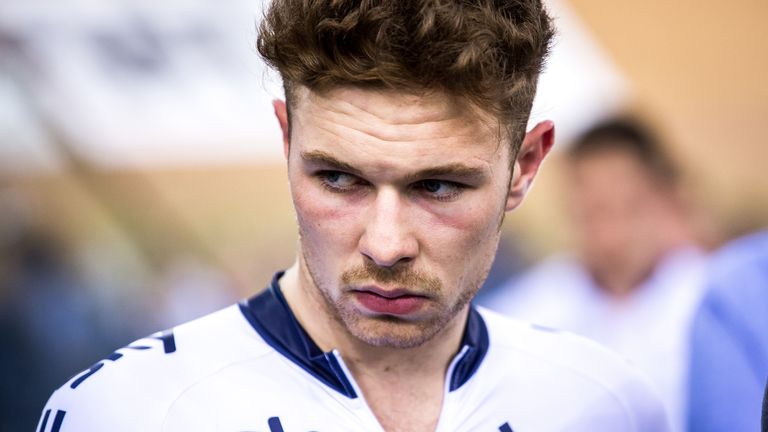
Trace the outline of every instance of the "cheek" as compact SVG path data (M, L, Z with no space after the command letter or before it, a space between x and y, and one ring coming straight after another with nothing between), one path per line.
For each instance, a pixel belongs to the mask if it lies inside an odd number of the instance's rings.
M317 190L318 187L307 182L299 182L292 185L293 200L303 244L307 246L320 245L325 249L343 249L354 243L356 232L356 223L358 210L355 206L351 206L347 203L342 203L336 196L329 196L328 192L323 190Z
M457 262L466 262L475 259L484 259L484 250L494 248L503 211L501 204L489 200L485 202L476 202L432 213L428 219L425 245L431 245L428 250L445 260L453 260ZM455 266L459 269L463 266Z

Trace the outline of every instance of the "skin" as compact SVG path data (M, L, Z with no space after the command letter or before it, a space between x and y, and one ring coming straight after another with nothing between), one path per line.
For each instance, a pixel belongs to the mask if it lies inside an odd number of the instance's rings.
M321 93L298 87L289 130L285 104L275 100L275 111L282 129L290 186L300 232L298 259L280 282L287 300L303 327L323 350L338 349L381 425L386 431L435 430L441 407L444 379L449 362L458 350L469 308L468 303L486 277L497 247L504 213L518 207L554 139L554 124L545 121L528 133L514 165L514 177L510 171L510 147L494 117L453 96L437 91L419 95L401 92L339 87ZM398 296L408 307L383 314L364 300L369 298L390 305L389 295Z
M651 274L664 255L675 249L696 243L683 208L672 186L658 179L628 151L607 149L571 160L567 185L570 209L578 237L581 256L586 266L599 286L608 293L618 298L632 294Z

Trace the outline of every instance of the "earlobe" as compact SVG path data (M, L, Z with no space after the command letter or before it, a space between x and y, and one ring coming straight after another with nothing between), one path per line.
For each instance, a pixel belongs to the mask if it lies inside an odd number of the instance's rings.
M526 134L515 161L505 210L510 211L519 206L527 193L534 179L543 160L551 149L554 143L554 123L551 121L544 121L539 123L530 131Z
M284 101L277 99L272 102L273 106L275 115L279 123L282 133L282 137L285 157L288 158L289 144L289 123L286 103Z
M510 211L519 206L527 192L527 184L521 181L521 167L518 161L516 160L513 166L513 171L508 196L507 195L506 211Z

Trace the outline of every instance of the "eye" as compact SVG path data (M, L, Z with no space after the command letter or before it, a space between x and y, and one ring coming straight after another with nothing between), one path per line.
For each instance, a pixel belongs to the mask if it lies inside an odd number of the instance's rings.
M420 190L431 197L440 201L451 201L457 198L462 193L465 188L465 186L461 184L449 181L441 180L423 180L415 184L415 188Z
M344 192L349 191L361 184L361 180L357 176L339 171L332 171L328 170L316 173L316 175L320 180L322 185L327 189L333 192Z

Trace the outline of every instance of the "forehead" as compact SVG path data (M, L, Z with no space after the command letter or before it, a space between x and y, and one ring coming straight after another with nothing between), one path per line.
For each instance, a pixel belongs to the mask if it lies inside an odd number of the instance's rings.
M444 163L472 160L487 163L509 153L506 138L495 117L474 106L464 99L439 91L432 91L419 94L390 90L375 90L350 87L339 87L317 93L300 86L292 97L292 143L302 147L302 151L310 151L319 146L334 153L348 153L352 156L364 151L368 156L375 155L381 162L407 159L413 163L438 158Z

